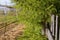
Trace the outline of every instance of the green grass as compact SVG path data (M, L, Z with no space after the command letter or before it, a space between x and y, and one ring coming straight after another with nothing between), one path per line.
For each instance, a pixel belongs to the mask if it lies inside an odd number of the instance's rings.
M7 25L9 24L13 24L11 23L13 22L18 24L18 21L16 17L15 13L7 13L6 15L2 14L4 15L0 15L0 25L1 23L0 27L4 27L3 24L3 23L7 23ZM11 15L12 14L14 15Z

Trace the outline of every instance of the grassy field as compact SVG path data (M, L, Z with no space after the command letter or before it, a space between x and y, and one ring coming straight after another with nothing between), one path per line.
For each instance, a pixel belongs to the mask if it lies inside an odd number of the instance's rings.
M5 26L2 24L6 23L8 26L8 24L17 23L18 19L17 21L16 14L13 12L14 13L11 12L7 13L5 14L7 15L0 13L0 28Z

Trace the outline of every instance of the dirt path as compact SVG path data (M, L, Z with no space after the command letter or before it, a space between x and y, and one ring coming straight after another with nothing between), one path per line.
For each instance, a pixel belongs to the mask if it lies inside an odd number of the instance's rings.
M8 31L6 31L5 36L3 33L0 37L0 40L15 40L15 37L19 35L22 35L23 31L23 30L25 27L25 25L21 24L19 24L19 25L15 27Z

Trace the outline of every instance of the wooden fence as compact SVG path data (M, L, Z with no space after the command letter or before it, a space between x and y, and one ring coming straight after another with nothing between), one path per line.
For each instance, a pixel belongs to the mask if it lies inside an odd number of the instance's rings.
M55 14L51 15L51 24L50 22L49 27L47 22L46 26L47 25L44 30L43 28L44 31L45 29L45 33L44 32L43 30L42 32L44 33L42 34L46 34L46 35L48 39L49 40L60 40L60 29L59 25L60 21L59 23L60 20L58 19L60 19L58 15L53 15Z

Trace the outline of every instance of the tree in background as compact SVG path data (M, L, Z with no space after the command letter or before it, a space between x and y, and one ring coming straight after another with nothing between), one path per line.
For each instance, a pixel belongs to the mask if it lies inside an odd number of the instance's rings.
M16 4L15 8L19 9L20 8L21 9L19 13L19 17L20 21L21 21L25 22L23 21L27 22L28 27L27 28L24 33L24 35L20 38L19 36L18 39L19 40L19 39L24 40L46 40L46 38L45 37L41 35L41 30L40 32L41 26L41 25L43 26L44 24L43 25L42 24L42 22L50 22L50 18L51 14L58 14L60 9L60 5L59 7L60 3L59 4L60 1L58 0L13 0ZM44 37L44 38L43 39L43 37Z

